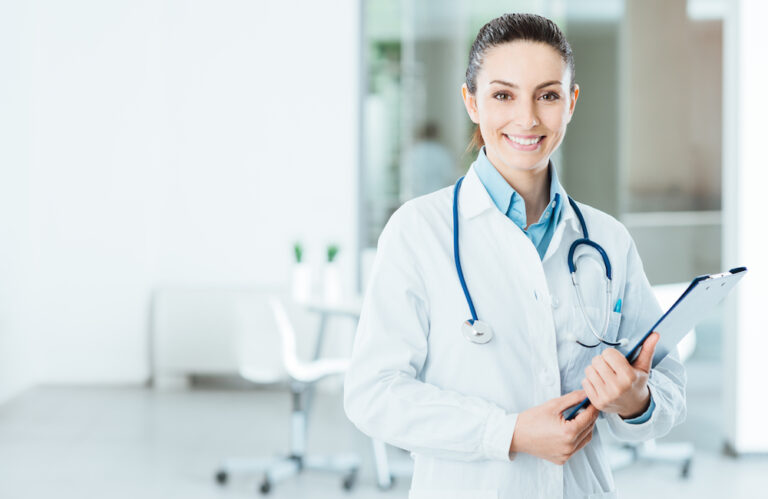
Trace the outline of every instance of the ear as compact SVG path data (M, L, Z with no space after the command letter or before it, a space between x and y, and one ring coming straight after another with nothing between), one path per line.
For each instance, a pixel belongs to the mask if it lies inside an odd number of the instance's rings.
M476 98L469 90L466 83L464 83L461 89L463 101L468 114L472 122L478 124L479 122L477 106L477 102Z
M578 84L574 84L574 91L571 95L569 110L568 124L571 120L575 109L576 102L578 99L580 91Z

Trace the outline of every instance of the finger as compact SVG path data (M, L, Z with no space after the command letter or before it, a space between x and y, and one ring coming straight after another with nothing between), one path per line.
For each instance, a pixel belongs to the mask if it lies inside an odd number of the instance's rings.
M616 377L616 373L610 366L602 356L598 356L594 358L593 357L592 366L597 372L600 377L606 385L613 381Z
M620 376L623 374L628 376L631 371L632 367L626 359L626 357L616 350L612 348L611 349L607 349L602 353L602 357L615 373Z
M624 357L616 350L612 348L608 348L602 352L599 356L594 357L593 360L594 361L599 358L600 360L604 362L613 370L614 370L611 362L609 362L609 359L613 359L615 355L617 355L622 358Z
M601 399L598 392L591 381L586 378L582 381L582 385L592 405L599 409L602 407L601 403Z
M584 446L592 440L594 426L590 426L588 431L584 432L584 433L576 447L572 455L581 450Z
M656 344L657 344L660 337L658 333L652 332L644 342L640 353L633 364L635 368L642 370L647 373L649 373Z
M566 394L562 396L551 400L553 408L556 413L560 413L573 406L577 404L587 397L587 396L584 390L577 390Z
M580 412L571 420L566 422L574 425L577 427L587 427L594 423L599 413L599 409L592 404L587 407ZM579 431L583 431L583 429Z
M593 385L597 389L602 389L605 387L606 383L594 366L590 365L585 370L585 379L589 379Z
M593 428L599 414L599 410L591 404L590 406L583 410L572 422L582 427L578 431L576 438L577 441L581 439L585 432L589 431Z

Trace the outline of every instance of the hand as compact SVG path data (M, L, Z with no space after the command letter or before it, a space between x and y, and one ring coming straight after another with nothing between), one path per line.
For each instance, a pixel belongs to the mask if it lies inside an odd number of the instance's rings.
M567 421L563 418L562 412L578 403L585 398L586 394L582 389L551 400L545 403L522 412L518 416L509 452L523 452L542 458L559 465L563 465L572 455L586 445L592 439L592 431L599 412L595 407L589 407L577 415L574 419Z
M629 364L624 355L612 348L604 350L601 355L594 357L591 365L585 369L586 377L581 383L592 405L604 412L619 414L624 419L634 418L644 413L650 404L650 393L647 384L653 356L659 337L659 333L653 332L644 342L640 353L633 365Z

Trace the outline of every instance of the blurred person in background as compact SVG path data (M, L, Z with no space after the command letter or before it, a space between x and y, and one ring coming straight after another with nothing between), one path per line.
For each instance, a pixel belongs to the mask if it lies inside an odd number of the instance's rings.
M404 152L401 169L401 201L405 202L410 199L433 192L455 182L456 178L454 159L450 152L439 140L439 129L437 124L431 121L424 124L419 131L416 142L410 148Z

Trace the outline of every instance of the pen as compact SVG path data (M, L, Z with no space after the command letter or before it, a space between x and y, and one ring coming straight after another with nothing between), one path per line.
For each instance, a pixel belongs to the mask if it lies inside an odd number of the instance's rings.
M613 311L619 313L621 312L622 306L622 300L623 299L619 298L616 303Z

